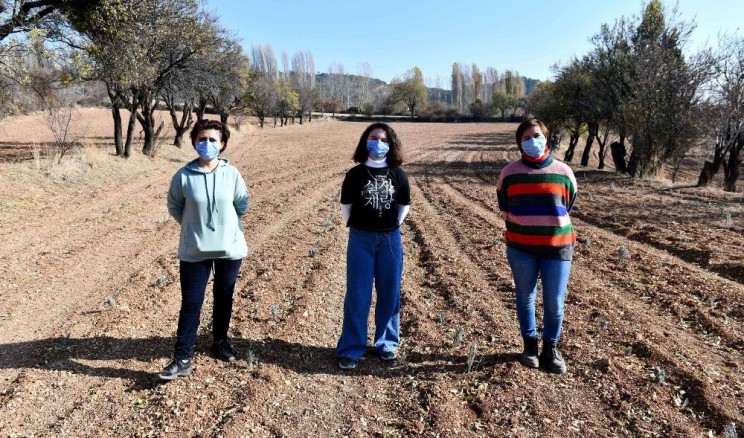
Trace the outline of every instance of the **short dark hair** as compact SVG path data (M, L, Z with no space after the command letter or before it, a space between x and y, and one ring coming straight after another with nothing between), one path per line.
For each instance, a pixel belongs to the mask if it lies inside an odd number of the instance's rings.
M214 129L220 131L221 135L221 141L223 145L220 151L221 154L226 149L230 134L229 127L219 121L207 119L199 119L194 125L190 133L190 136L192 144L195 148L196 138L201 131Z
M524 133L529 127L536 126L540 129L543 135L547 139L545 140L549 139L549 131L543 122L536 118L532 118L524 121L518 126L516 133L516 142L521 151L521 140Z
M369 155L367 148L367 142L369 134L376 129L381 129L385 131L387 136L387 142L389 146L389 151L385 159L389 167L398 167L403 163L402 144L394 129L385 123L377 122L368 126L362 134L359 141L353 156L353 161L360 163L365 163Z

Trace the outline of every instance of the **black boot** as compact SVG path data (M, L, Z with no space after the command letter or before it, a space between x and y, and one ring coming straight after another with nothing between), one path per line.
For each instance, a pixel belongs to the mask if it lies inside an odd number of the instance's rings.
M538 337L524 337L523 339L524 343L524 350L522 354L519 359L520 363L527 367L532 368L538 368L539 364L538 353Z
M546 369L551 372L561 374L566 371L566 365L557 348L557 343L543 342L543 348L539 358L539 363L540 367Z

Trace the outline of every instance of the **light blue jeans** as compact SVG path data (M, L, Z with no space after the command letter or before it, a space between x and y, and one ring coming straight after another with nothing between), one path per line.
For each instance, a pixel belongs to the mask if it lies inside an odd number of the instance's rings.
M366 350L367 338L367 321L371 305L373 282L377 293L377 300L375 310L375 325L374 348L377 353L395 350L399 343L400 321L400 295L403 264L403 253L400 230L385 232L373 232L350 228L347 252L347 286L344 305L344 315L341 335L337 345L337 356L348 357L357 360L363 356Z
M537 280L539 275L542 281L543 291L543 330L542 337L543 341L554 343L558 342L561 334L567 288L572 262L563 260L544 258L527 253L511 247L507 247L507 258L511 267L516 291L516 307L522 337L537 337L535 317L535 301L537 293Z

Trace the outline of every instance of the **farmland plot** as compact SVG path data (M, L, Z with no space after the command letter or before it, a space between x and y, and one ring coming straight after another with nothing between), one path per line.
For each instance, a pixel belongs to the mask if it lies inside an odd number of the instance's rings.
M516 158L512 124L395 124L405 146L413 206L403 229L405 268L403 285L401 361L389 366L369 353L353 373L337 369L334 350L340 330L345 282L346 229L341 223L337 193L364 123L315 121L304 126L236 132L225 155L242 171L253 199L244 220L250 251L239 276L231 332L240 356L236 364L222 364L209 356L211 300L205 302L193 376L161 385L153 378L172 351L180 297L177 262L178 226L166 216L165 195L171 175L193 154L164 145L156 160L134 157L115 171L103 164L117 159L84 160L85 173L54 169L44 176L20 149L0 175L5 190L0 225L0 435L5 436L550 436L699 436L744 428L744 342L744 199L742 195L663 182L640 182L608 172L574 166L580 193L573 219L579 237L569 289L561 349L568 364L568 373L558 376L522 367L515 361L521 347L513 300L513 289L495 197L495 183L502 166ZM109 134L106 111L89 113L94 123L87 136L99 140Z

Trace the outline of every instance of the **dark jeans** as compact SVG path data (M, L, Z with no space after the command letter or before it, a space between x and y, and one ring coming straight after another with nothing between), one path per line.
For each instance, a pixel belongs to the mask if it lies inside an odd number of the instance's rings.
M180 261L180 279L182 296L181 309L179 315L177 338L174 351L174 358L181 360L192 358L206 287L213 267L214 271L213 294L214 299L213 308L213 337L214 341L226 339L232 312L233 294L238 273L242 260L236 260L215 259L195 263Z

